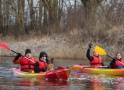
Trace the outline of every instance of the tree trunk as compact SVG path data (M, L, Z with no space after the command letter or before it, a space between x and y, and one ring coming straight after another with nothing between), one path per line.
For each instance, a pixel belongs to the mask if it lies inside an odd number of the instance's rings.
M47 9L49 12L49 24L52 24L50 25L54 24L57 19L58 14L57 16L58 8L58 0L42 0L42 1L44 5Z
M3 26L2 24L3 28L3 32L5 36L8 32L8 24L9 12L9 8L8 3L7 5L8 0L3 0L3 9L4 7L3 14Z
M48 18L47 11L46 7L45 6L44 8L44 12L43 25L43 29L48 26L48 19L47 16Z
M22 34L25 33L25 29L24 18L24 10L25 4L25 0L18 0L18 11L19 23L20 31Z
M35 17L34 13L35 13L33 9L34 8L33 5L34 1L33 3L34 0L27 0L28 2L29 7L30 11L30 25L32 30L34 30Z
M58 17L59 23L61 21L62 13L63 6L64 0L59 0L59 4L58 11Z
M0 0L0 33L4 32L2 30L2 18L3 20L2 13L2 0Z
M77 1L75 0L74 1L74 13L76 10L76 5Z
M88 27L89 27L89 24L94 25L96 24L96 13L99 5L100 5L103 0L81 0L81 1L83 4L85 8L85 16Z
M56 21L58 17L58 0L53 0L53 5L52 3L53 7L52 5L53 9L53 13L54 21Z
M4 5L3 3L4 7L4 9L3 13L4 11L3 16L3 25L4 27L8 26L8 22L9 14L9 7L7 3L8 0L5 0L3 1Z
M39 28L40 26L42 30L43 26L42 21L43 14L42 16L43 12L42 14L43 10L42 11L43 7L42 0L40 0L39 3Z

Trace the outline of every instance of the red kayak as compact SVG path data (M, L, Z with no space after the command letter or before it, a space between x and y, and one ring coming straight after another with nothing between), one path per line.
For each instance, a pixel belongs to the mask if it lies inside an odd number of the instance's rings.
M26 72L22 71L18 68L12 68L12 73L13 71L14 76L19 77L33 78L38 78L43 79L47 78L48 79L60 79L67 80L70 74L71 70L72 69L60 68L56 70L49 71L37 73L32 72L34 71L30 72Z

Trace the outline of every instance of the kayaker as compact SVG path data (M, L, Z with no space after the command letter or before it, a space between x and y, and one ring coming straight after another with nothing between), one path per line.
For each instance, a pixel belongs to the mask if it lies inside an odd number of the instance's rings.
M90 56L90 49L92 48L92 44L90 42L89 47L87 51L86 56L89 60L90 61L90 65L93 67L104 66L104 64L101 57L100 57L98 53L94 51L93 54L93 56Z
M39 60L35 62L37 63L34 64L34 72L36 73L43 72L47 71L48 61L48 56L46 52L41 52L39 56Z
M110 62L109 67L112 68L119 68L119 69L124 67L124 59L121 58L121 54L119 53L117 53L115 58L112 58L114 59Z
M16 64L20 64L21 65L20 69L22 70L20 71L30 71L34 70L34 64L36 61L36 59L32 56L31 51L30 49L26 49L25 52L25 57L24 55L23 57L21 53L17 53L19 54L14 58L13 63Z

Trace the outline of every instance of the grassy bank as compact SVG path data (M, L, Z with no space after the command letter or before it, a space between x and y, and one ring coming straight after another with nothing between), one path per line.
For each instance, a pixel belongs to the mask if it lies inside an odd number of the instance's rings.
M54 34L40 35L42 34L37 35L33 34L28 36L28 35L21 37L19 37L17 38L10 35L11 36L1 37L0 43L1 42L2 42L8 45L11 49L21 53L23 54L25 53L25 49L29 48L32 50L32 54L35 56L39 56L39 54L42 50L43 51L47 52L50 57L57 58L82 59L87 59L86 57L86 53L88 46L89 43L92 42L94 47L95 46L97 45L103 47L110 56L114 57L117 52L121 52L123 57L124 53L124 45L123 47L124 41L123 39L124 35L124 31L123 26L119 26L121 27L113 27L108 30L102 29L101 28L103 27L92 28L92 30L88 31L90 30L75 29L71 30L68 32L59 34L59 33ZM15 56L15 54L2 48L0 48L0 56ZM104 59L111 59L104 56L103 55ZM92 55L92 52L91 53Z
M2 39L1 43L3 41L3 43L4 43L9 46L12 50L19 52L21 52L23 54L25 53L25 49L28 48L30 48L32 50L32 54L35 56L39 56L39 54L42 50L43 51L47 52L50 57L59 58L66 58L81 59L83 58L84 51L85 45L83 46L79 44L74 44L70 43L70 41L68 37L61 35L63 36L47 36L41 37L43 38L37 37L31 38L25 41L22 40L18 41L17 41L13 39L10 40L12 41L9 41L4 38L6 40L4 41ZM14 56L15 54L10 51L6 50L2 48L0 48L0 55L3 56ZM10 38L12 38L11 36Z

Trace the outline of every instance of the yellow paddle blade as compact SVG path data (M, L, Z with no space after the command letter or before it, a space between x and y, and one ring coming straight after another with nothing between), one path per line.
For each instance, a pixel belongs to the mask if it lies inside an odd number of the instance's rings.
M104 49L98 46L95 46L94 50L96 50L94 51L101 55L106 55L106 53Z

